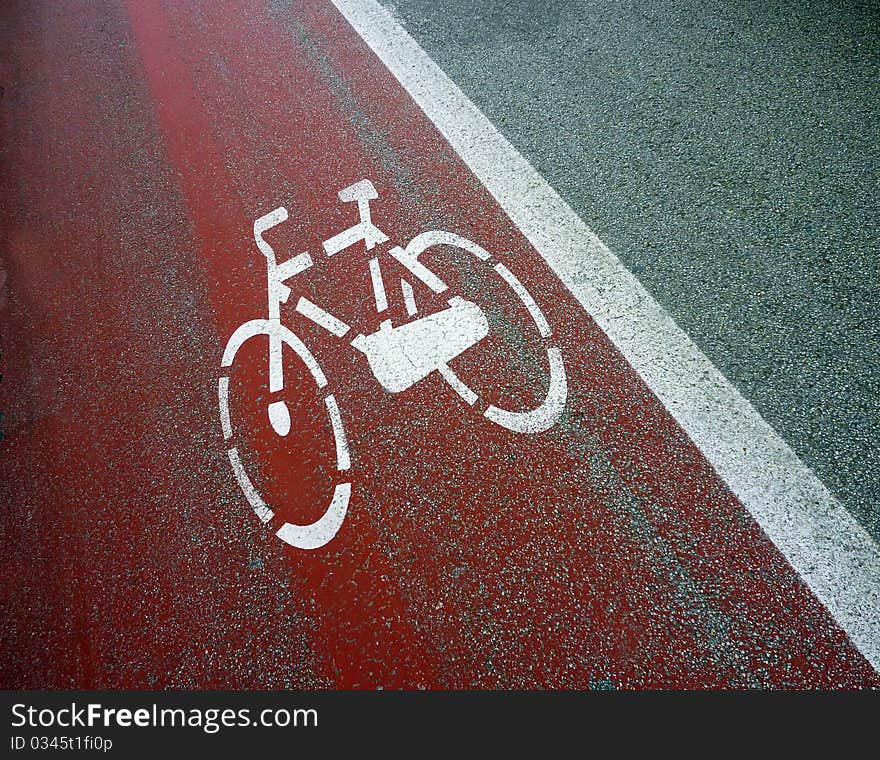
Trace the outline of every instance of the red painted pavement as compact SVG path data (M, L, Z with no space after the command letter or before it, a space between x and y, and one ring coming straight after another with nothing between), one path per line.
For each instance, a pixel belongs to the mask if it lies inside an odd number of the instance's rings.
M3 687L859 687L880 681L671 418L388 72L329 3L266 9L249 4L162 4L133 1L121 6L11 4L4 8L3 58L2 301L0 594ZM320 242L357 221L353 205L338 203L336 192L364 177L375 183L374 222L398 245L429 229L445 229L476 241L514 271L540 303L562 348L570 392L559 424L537 435L512 434L468 408L436 374L398 395L382 392L361 355L293 312L303 294L365 334L378 328L364 246L325 258ZM286 546L256 519L230 470L215 400L222 348L239 323L265 315L265 266L252 238L252 221L283 204L291 219L266 235L281 259L309 250L317 265L299 278L281 319L314 349L342 410L352 452L353 499L337 537L310 552ZM309 376L286 354L285 395L294 410L294 434L280 440L267 425L265 343L242 348L232 376L233 414L253 422L253 433L238 441L253 479L281 520L305 523L320 517L332 491L334 452L330 428ZM425 255L454 291L480 303L493 316L490 336L451 364L488 402L525 409L545 392L547 362L525 310L489 275L446 248ZM442 298L416 289L421 312L442 308ZM406 320L401 298L387 277L395 324Z

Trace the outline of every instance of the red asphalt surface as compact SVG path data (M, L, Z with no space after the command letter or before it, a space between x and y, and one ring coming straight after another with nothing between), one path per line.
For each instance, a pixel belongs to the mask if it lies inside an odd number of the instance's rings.
M880 685L880 680L672 419L373 53L330 4L163 4L130 0L126 5L5 3L2 13L2 351L0 474L0 662L3 688L564 687L859 687ZM257 520L229 469L215 395L223 346L239 323L265 315L265 266L252 237L253 220L283 204L291 218L267 235L281 260L308 250L317 264L297 281L281 319L313 349L340 404L352 453L353 498L335 539L314 552L290 548ZM381 251L430 229L446 229L478 242L518 275L543 308L563 353L570 391L559 424L536 436L511 433L480 416L486 402L525 409L545 392L547 368L539 337L522 306L470 261L440 247L425 256L456 292L482 304L492 317L490 337L450 364L484 399L472 410L435 374L400 394L386 394L373 378L364 357L292 311L301 293L364 333L378 326L363 245L326 259L320 242L357 222L354 206L338 202L336 192L365 177L375 182L374 221L391 239ZM326 413L297 357L285 353L285 393L294 411L294 433L279 440L268 426L266 344L258 338L241 349L232 376L232 414L254 430L238 444L255 484L282 520L309 523L323 514L334 482L335 452ZM443 299L417 289L420 314L441 308ZM388 287L395 324L406 320L398 289Z

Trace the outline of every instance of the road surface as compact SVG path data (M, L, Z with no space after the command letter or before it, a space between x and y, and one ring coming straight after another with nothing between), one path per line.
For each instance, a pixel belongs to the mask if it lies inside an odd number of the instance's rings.
M485 117L381 5L371 2L177 4L11 4L3 10L3 233L2 528L2 674L5 687L461 688L860 687L880 685L880 564L876 542L688 336L619 259L507 140L502 118Z

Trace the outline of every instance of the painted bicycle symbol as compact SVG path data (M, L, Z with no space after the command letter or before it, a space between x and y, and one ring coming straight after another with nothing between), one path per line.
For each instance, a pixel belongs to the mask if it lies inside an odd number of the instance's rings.
M321 517L307 526L285 522L275 534L283 541L300 549L316 549L328 543L339 531L352 499L351 458L342 414L334 394L327 392L328 380L313 352L293 331L281 323L281 306L293 295L289 283L315 264L309 253L301 253L280 264L264 236L268 230L287 221L288 212L282 206L254 221L253 237L266 262L267 316L242 323L228 340L221 359L222 374L218 382L219 410L224 440L231 441L235 424L247 425L247 420L233 420L229 403L229 374L241 345L258 336L268 339L269 401L265 410L274 433L283 438L291 432L291 416L284 394L283 352L286 346L308 370L329 417L335 441L337 476L331 501ZM388 393L401 393L436 371L468 406L474 407L480 396L456 375L448 363L487 336L490 326L484 310L475 302L451 294L442 310L419 317L411 283L399 280L407 314L415 319L394 327L390 319L384 319L376 331L349 339L351 326L303 296L298 299L294 310L365 356L375 381ZM561 415L567 400L567 381L560 349L553 344L552 330L538 304L518 278L481 246L456 234L437 230L420 233L405 246L393 246L382 256L390 256L436 295L448 293L448 285L419 259L428 249L440 245L456 247L491 269L524 305L543 341L549 366L549 385L543 401L532 410L512 411L490 404L482 413L490 421L517 433L537 433L551 428ZM357 204L359 222L322 243L324 254L330 258L349 248L363 244L368 252L390 239L372 222L370 202L379 198L372 181L363 180L338 192L339 201ZM227 452L237 482L259 519L266 524L275 516L247 474L238 449L233 445ZM368 261L377 313L382 316L389 306L378 254Z

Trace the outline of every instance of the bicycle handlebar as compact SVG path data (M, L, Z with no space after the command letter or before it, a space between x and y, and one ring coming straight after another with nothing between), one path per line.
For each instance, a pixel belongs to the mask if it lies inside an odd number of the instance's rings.
M282 223L288 219L288 213L286 207L280 207L257 219L254 223L253 229L255 242L258 248L261 252L272 265L276 264L275 254L272 248L263 238L264 233L275 226Z

